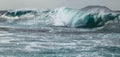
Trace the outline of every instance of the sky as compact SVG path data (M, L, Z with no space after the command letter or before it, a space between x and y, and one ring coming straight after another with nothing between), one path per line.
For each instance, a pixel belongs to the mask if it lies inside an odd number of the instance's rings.
M114 10L120 10L120 0L0 0L0 9L19 9L24 8L28 8L32 9L30 8L39 9L43 9L54 8L65 7L78 8L79 9L84 7L87 6L93 5L106 6L111 9Z

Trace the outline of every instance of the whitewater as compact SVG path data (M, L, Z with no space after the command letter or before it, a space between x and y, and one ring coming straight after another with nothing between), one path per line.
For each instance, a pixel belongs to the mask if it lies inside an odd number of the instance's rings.
M44 9L40 10L36 9L25 9L7 10L0 10L0 57L120 57L120 41L119 43L120 37L120 22L120 11L115 11L108 8L104 6L89 6L79 9L71 8L67 7L63 7L54 9Z

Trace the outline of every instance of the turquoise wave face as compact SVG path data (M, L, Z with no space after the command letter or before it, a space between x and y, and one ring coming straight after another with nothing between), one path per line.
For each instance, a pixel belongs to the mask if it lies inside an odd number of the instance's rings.
M65 25L69 27L98 27L102 26L106 23L111 20L115 20L113 19L117 18L116 14L111 11L107 11L105 12L106 9L99 10L95 8L92 10L90 9L89 11L89 9L85 11L86 10L81 9L83 10L79 10L70 8L60 8L57 13L56 17L55 24L59 25L63 25L64 26ZM60 22L57 22L58 21Z
M64 7L51 10L52 9L46 10L17 10L13 11L15 10L11 11L0 11L0 22L1 20L0 25L1 23L10 25L23 26L38 26L36 27L47 26L45 25L50 26L62 26L73 27L77 28L84 27L91 28L104 26L104 24L105 24L111 20L119 20L119 18L118 18L120 14L120 12L115 12L107 8L103 7L98 7L94 6L96 7L87 7L80 9L68 8Z

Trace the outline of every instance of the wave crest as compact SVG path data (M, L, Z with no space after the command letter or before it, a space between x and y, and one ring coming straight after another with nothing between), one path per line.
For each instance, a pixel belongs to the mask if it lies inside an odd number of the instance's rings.
M40 27L43 26L60 26L75 27L75 28L82 27L92 28L99 27L103 27L106 25L104 24L110 23L115 20L115 23L117 23L119 19L120 12L118 11L113 11L106 7L100 6L87 6L89 7L85 7L81 9L76 9L64 7L55 9L39 10L16 10L18 11L14 10L10 11L11 10L1 11L0 12L0 22L1 20L0 25L1 23L3 24L14 25L18 25L27 26L25 25L36 26Z

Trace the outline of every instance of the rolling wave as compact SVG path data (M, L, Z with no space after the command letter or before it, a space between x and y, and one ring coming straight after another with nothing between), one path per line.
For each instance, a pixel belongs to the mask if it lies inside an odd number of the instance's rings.
M90 28L103 27L107 26L108 29L108 26L116 26L114 25L118 24L119 20L120 11L114 11L109 9L109 8L102 6L88 6L81 9L77 9L64 7L54 9L38 10L23 10L25 9L21 10L1 10L0 13L0 25L3 26L1 25L5 26L3 25L16 26L29 26L33 27L37 26L35 27L48 26L63 26L77 28Z

